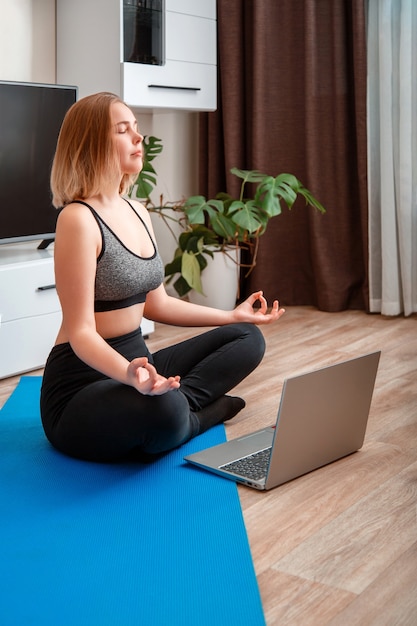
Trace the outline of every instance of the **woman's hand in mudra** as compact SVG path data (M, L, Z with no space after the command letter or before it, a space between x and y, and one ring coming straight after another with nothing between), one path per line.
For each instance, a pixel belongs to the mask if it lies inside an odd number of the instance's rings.
M145 395L161 395L167 392L180 387L180 377L176 376L167 378L158 374L154 366L149 363L147 357L138 357L130 362L128 369L128 378L130 383L136 390Z
M272 305L271 309L268 312L268 305L267 300L264 298L262 290L257 292L253 293L243 302L234 309L234 313L237 322L249 322L257 325L266 324L276 321L285 313L285 309L279 307L279 303L276 299Z

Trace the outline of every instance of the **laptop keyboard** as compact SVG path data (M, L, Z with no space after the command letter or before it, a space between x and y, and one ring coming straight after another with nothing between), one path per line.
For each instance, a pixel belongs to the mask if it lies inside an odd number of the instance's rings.
M259 480L265 477L267 473L271 451L271 447L269 447L256 453L224 465L219 468L250 479Z

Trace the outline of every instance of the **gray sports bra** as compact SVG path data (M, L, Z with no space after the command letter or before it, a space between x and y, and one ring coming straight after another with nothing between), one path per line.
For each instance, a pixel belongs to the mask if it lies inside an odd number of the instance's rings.
M77 200L78 203L83 204L89 208L96 220L100 229L102 238L102 248L97 260L97 265L95 285L94 311L99 312L109 311L128 307L138 303L145 302L147 293L156 288L162 283L164 276L164 267L155 244L145 223L130 203L126 201L143 225L153 245L154 253L151 257L141 257L130 251L90 205L82 201Z

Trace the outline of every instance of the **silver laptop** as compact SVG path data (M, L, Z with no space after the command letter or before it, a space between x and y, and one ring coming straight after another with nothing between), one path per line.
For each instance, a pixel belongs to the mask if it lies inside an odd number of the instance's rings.
M184 457L186 461L227 478L260 490L268 490L357 451L363 444L381 351L369 354L287 379L284 383L276 424L272 426Z

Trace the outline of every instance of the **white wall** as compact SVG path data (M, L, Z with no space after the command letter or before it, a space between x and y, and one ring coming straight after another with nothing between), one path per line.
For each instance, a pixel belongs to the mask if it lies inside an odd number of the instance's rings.
M0 80L26 81L51 83L55 82L55 0L0 0Z
M0 0L0 80L9 80L31 82L56 83L56 55L55 0ZM177 200L182 197L197 193L197 126L198 114L194 112L179 111L150 113L137 110L136 114L143 134L156 136L163 140L164 151L153 163L158 175L158 187L153 199L156 203L161 192L167 200Z
M158 175L158 187L155 193L162 194L166 200L174 201L198 193L197 184L198 169L197 164L198 134L198 114L194 112L178 111L174 112L157 112L152 115L151 133L163 140L163 151L153 163ZM142 119L140 112L138 112L139 125Z

